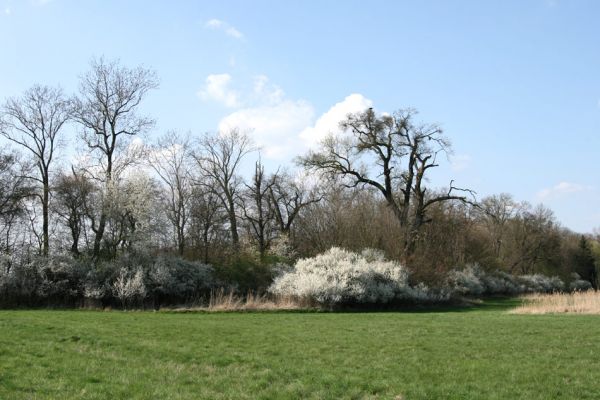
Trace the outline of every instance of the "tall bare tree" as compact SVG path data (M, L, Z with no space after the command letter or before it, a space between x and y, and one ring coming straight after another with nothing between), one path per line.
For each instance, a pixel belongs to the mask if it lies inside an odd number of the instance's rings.
M271 178L272 182L269 186L269 202L270 206L273 210L275 219L279 230L282 234L289 236L294 222L302 209L311 204L321 201L324 197L314 188L309 188L304 179L296 179L287 172L283 171L278 173Z
M179 254L183 255L186 243L186 230L189 218L189 211L192 188L192 171L189 151L191 147L191 140L189 135L181 136L174 132L169 132L158 140L149 153L149 163L166 187L165 202L167 218L173 226L175 233L175 241Z
M241 162L245 156L255 150L251 140L246 134L236 129L224 133L208 134L203 137L200 143L200 149L194 156L202 176L200 184L213 191L219 198L228 216L229 227L232 243L235 250L239 248L238 218L237 210L241 189L242 181L238 174L238 170Z
M0 252L7 254L12 253L13 247L12 245L14 233L14 229L26 211L25 199L30 197L35 193L35 189L30 185L27 178L30 166L22 163L17 153L0 148Z
M154 126L154 121L150 118L138 115L138 108L149 91L158 87L158 79L153 71L142 67L130 68L120 66L118 62L101 59L91 61L91 70L81 78L79 94L74 100L74 118L82 126L83 132L82 137L90 153L97 157L97 167L101 172L92 176L104 184L105 190L109 190L119 168L125 168L132 160L127 150L132 137L145 133ZM92 218L92 229L95 234L93 250L93 256L97 258L100 254L102 241L105 232L107 220L107 209L104 200L98 218Z
M69 104L60 88L52 88L47 86L35 85L24 93L21 97L9 98L2 109L2 116L3 122L1 132L3 136L27 150L32 157L38 173L31 175L31 179L39 183L41 189L37 194L41 202L42 208L42 254L47 256L49 252L49 219L50 181L51 165L55 158L55 152L59 144L59 133L70 117L69 110Z
M247 222L250 233L256 243L261 259L264 257L274 235L275 227L275 209L269 205L269 194L275 180L266 178L263 164L258 160L255 165L255 172L253 176L251 185L246 185L244 200L242 203L244 217Z
M301 165L313 170L322 172L331 177L342 177L346 187L369 186L380 192L405 231L405 253L409 254L414 250L414 246L420 227L431 220L427 216L427 209L437 203L450 200L469 201L464 192L470 191L456 187L451 182L447 191L443 193L430 192L424 185L426 173L437 165L437 155L450 152L450 144L438 125L418 125L413 122L415 110L400 110L391 115L386 114L378 115L370 108L363 112L348 115L346 119L340 122L340 127L346 134L336 136L331 135L324 140L319 151L312 151L306 156L299 159ZM463 191L463 195L455 194Z

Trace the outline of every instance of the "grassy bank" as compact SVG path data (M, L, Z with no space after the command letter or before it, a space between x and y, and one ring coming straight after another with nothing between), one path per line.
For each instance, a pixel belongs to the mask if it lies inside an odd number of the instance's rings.
M473 308L425 312L339 313L174 313L74 311L0 311L0 399L106 398L241 399L353 398L422 399L440 398L449 399L479 398L494 399L597 398L600 388L598 318L593 316L555 315L513 315L506 313L507 306L515 304L504 301Z

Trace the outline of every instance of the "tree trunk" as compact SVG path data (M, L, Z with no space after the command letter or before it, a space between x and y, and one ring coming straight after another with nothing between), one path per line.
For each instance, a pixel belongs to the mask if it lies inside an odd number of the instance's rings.
M43 217L42 238L43 244L42 251L42 255L46 257L49 255L49 187L48 176L46 175L43 180L43 190L42 209Z

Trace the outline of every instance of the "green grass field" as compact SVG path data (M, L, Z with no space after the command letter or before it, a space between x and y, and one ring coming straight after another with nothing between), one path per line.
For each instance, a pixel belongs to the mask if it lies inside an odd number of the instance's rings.
M0 399L282 399L526 399L596 399L600 397L600 318L592 316L560 315L532 316L506 314L506 300L471 309L428 312L334 313L180 313L73 311L0 311Z

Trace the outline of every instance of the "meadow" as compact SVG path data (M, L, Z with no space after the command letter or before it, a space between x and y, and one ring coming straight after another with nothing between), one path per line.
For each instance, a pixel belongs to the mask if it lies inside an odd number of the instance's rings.
M397 312L249 312L189 313L139 311L27 310L0 310L0 399L6 399L331 399L484 399L597 399L600 392L599 343L600 326L598 317L586 315L515 315L507 312L517 301L500 300L485 302L477 307Z

